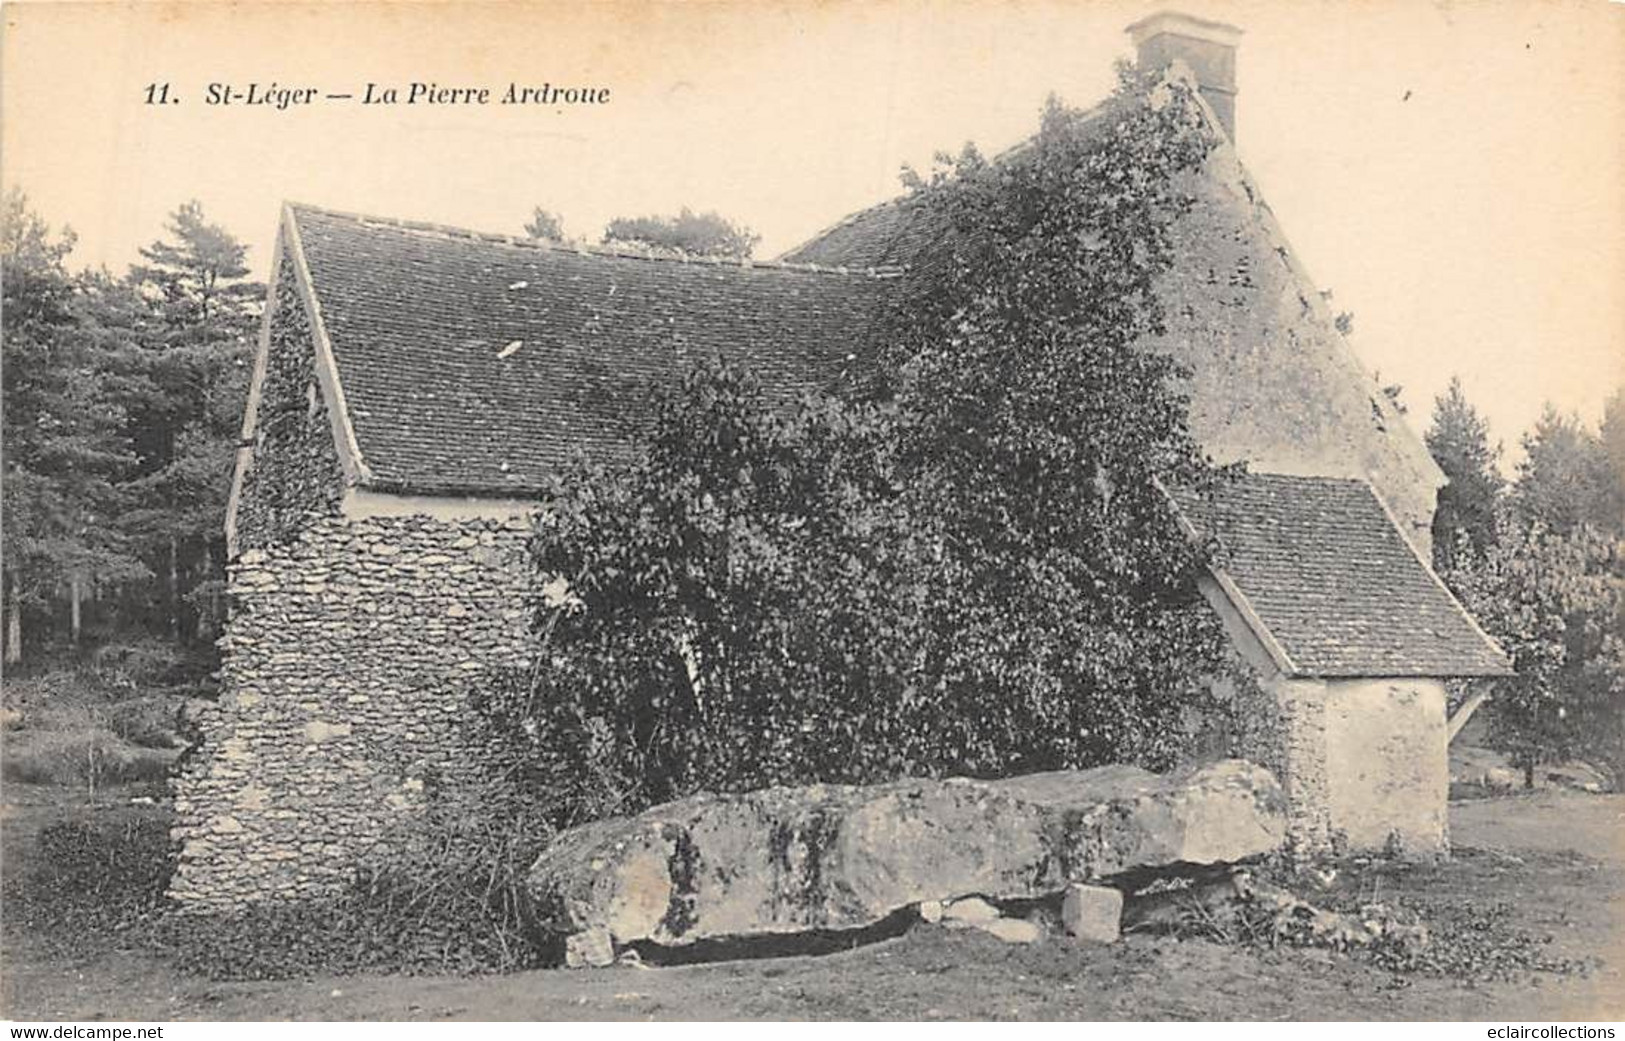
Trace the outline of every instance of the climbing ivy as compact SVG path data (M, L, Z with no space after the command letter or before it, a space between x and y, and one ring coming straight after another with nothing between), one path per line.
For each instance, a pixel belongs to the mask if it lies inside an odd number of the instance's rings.
M842 392L776 409L748 371L708 362L652 396L648 430L630 463L581 464L558 480L532 546L542 602L534 620L535 669L490 686L480 702L558 805L561 822L632 810L701 789L737 790L810 781L867 782L907 774L997 775L1125 760L1163 767L1180 751L1188 711L1207 705L1210 676L1229 670L1219 624L1196 591L1204 553L1181 533L1162 488L1175 484L1202 493L1223 478L1191 438L1173 361L1135 346L1162 327L1155 282L1172 261L1170 226L1187 204L1179 175L1200 164L1213 140L1187 85L1147 80L1127 69L1112 100L1089 114L1050 101L1035 139L991 163L970 148L926 177L908 174L910 209L931 240L903 283L875 366Z
M1210 675L1220 669L1223 641L1215 618L1195 592L1203 551L1181 533L1162 488L1174 484L1204 493L1220 478L1190 434L1177 365L1140 344L1164 328L1156 283L1173 262L1171 227L1192 200L1180 190L1181 174L1200 164L1214 141L1187 87L1123 68L1119 92L1098 113L1081 113L1050 100L1036 138L1016 156L990 163L972 150L914 182L915 199L947 228L927 278L916 282L889 352L902 438L899 452L917 501L932 511L942 551L932 578L948 594L925 599L935 697L962 764L978 773L1126 761L1163 765L1177 752L1180 707L1202 704Z

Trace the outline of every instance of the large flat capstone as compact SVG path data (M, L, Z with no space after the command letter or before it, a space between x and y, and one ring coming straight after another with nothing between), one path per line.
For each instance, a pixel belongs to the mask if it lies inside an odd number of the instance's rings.
M1070 883L1110 878L1136 869L1234 862L1278 849L1285 834L1284 797L1271 773L1246 761L1228 760L1167 775L1121 766L1037 774L997 781L911 779L882 785L782 787L729 796L701 795L655 807L633 817L609 819L561 832L535 864L527 880L548 927L567 934L603 929L618 945L642 940L677 946L710 939L863 928L914 904L975 894L1001 900L1037 898L1058 892Z

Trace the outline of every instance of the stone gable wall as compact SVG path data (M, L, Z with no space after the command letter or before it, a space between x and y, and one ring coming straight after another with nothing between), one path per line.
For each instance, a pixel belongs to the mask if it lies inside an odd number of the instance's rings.
M336 516L344 485L327 406L316 375L313 331L295 282L295 273L286 256L280 263L271 318L269 349L256 424L254 453L245 475L238 507L237 528L239 548L259 548L289 538L302 528L308 515Z
M1205 169L1185 176L1182 186L1196 201L1173 227L1175 266L1157 285L1166 313L1166 331L1150 345L1173 355L1189 369L1190 425L1202 446L1220 462L1245 461L1256 471L1367 478L1398 517L1404 533L1430 561L1431 527L1440 475L1421 439L1384 395L1331 322L1316 286L1310 285L1274 230L1277 223L1229 148L1220 148L1210 156Z
M231 614L225 634L222 697L192 711L202 738L177 777L174 834L182 849L170 894L192 908L226 908L257 900L315 897L339 888L400 815L409 812L439 785L465 783L480 775L486 759L470 717L465 692L489 666L522 665L526 624L524 558L529 519L452 521L402 516L353 521L336 518L313 519L297 537L244 552L230 567Z

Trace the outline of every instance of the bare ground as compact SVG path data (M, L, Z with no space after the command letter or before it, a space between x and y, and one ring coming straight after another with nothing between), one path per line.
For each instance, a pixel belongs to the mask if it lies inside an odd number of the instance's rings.
M900 938L837 954L668 968L537 971L496 978L354 976L279 983L215 983L182 976L146 955L111 950L83 964L31 958L26 943L8 945L0 983L4 1014L19 1019L231 1020L826 1019L1333 1019L1470 1020L1617 1019L1625 1017L1625 795L1588 795L1548 789L1531 795L1453 803L1452 834L1459 854L1447 864L1381 871L1387 897L1509 906L1512 926L1552 940L1546 950L1555 957L1603 959L1586 977L1523 973L1511 981L1475 984L1422 973L1398 976L1349 957L1295 948L1260 952L1202 942L1132 937L1113 947L1080 947L1056 941L1010 947L984 934L921 926ZM10 786L4 844L15 852L36 815L10 801L18 786Z

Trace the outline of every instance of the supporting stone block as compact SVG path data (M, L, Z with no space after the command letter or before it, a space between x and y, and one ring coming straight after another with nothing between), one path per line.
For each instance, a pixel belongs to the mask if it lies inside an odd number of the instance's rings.
M612 965L615 961L614 945L608 929L601 927L594 927L567 937L565 947L565 957L567 968L597 968Z
M1122 892L1113 888L1080 884L1072 884L1066 889L1062 906L1062 923L1068 935L1087 942L1112 943L1119 939L1123 900Z
M989 920L977 920L967 923L975 928L988 933L1007 943L1018 944L1029 944L1038 942L1043 937L1043 930L1036 924L1030 921L1019 919L999 917Z
M986 901L978 897L968 897L954 901L945 908L942 918L949 923L976 924L992 921L1000 917L999 911Z

